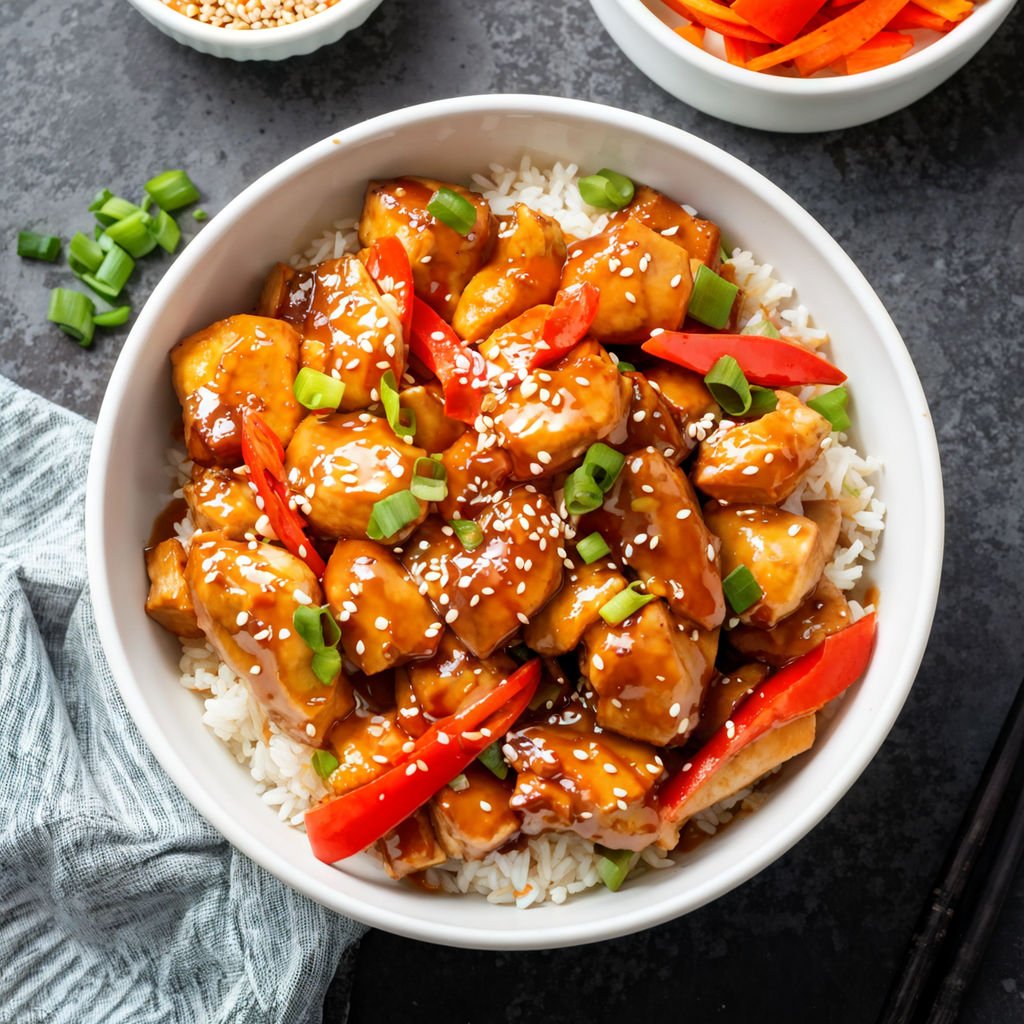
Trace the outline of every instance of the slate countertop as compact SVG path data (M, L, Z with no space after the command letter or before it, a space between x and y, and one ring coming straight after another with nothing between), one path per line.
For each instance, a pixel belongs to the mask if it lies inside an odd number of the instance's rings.
M238 65L185 50L144 23L126 4L37 0L5 8L0 88L3 110L0 294L7 324L0 334L0 373L93 418L124 334L105 332L91 351L81 351L45 322L47 288L67 282L66 271L20 262L12 251L17 228L66 232L88 225L84 206L100 185L131 195L158 168L184 165L199 183L211 213L279 159L347 124L426 99L491 91L571 95L641 112L692 131L765 173L806 207L846 248L879 293L908 344L927 392L942 449L948 520L943 587L933 634L918 681L891 736L866 773L826 821L784 858L738 890L682 920L613 943L521 955L445 950L374 932L362 943L352 998L351 1022L429 1018L473 1022L664 1020L669 1013L696 1022L873 1022L917 913L1024 669L1017 598L1024 573L1020 324L1024 313L1024 16L1018 8L984 51L952 80L906 111L865 127L812 136L768 135L712 120L676 101L645 79L612 45L584 0L532 0L490 5L473 0L386 0L364 28L333 47L283 65ZM1024 1019L1024 878L1011 896L963 1015L966 1024L995 1024ZM147 259L131 295L141 303L169 262ZM348 993L331 990L324 1020L342 1022Z

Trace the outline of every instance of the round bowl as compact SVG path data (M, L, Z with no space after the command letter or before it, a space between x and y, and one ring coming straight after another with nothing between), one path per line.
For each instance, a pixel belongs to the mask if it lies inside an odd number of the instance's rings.
M255 30L236 30L217 27L201 22L175 11L160 0L129 0L132 6L149 22L177 42L205 54L238 61L257 60L277 61L307 54L339 40L348 32L361 26L383 0L342 0L325 11L291 25Z
M854 75L804 79L783 77L737 67L679 37L669 26L676 16L658 0L590 0L594 10L612 39L641 71L673 96L705 113L739 125L772 131L801 133L842 129L881 118L917 101L958 71L991 37L1013 8L1017 0L983 0L966 20L948 33L926 43L919 42L913 51L893 65Z
M572 100L527 96L453 98L380 116L315 144L270 171L234 199L180 255L143 308L118 360L98 419L87 487L88 566L100 635L124 702L155 755L192 803L235 846L291 886L343 914L399 934L433 942L480 948L541 948L597 941L652 926L704 905L764 869L822 819L859 776L887 735L912 685L932 623L942 557L943 511L938 453L928 407L908 352L879 299L840 247L804 210L761 175L720 150L682 131L624 111ZM833 337L833 352L852 381L859 444L886 462L880 493L889 506L888 528L872 576L882 593L878 642L869 670L824 728L812 752L782 775L764 807L682 859L674 869L640 875L617 893L594 889L559 906L546 904L522 911L490 904L481 898L432 894L390 881L373 859L361 854L337 869L314 860L304 835L280 822L223 744L201 724L201 701L178 685L178 642L145 616L146 581L141 552L167 489L163 455L179 411L172 389L168 353L178 339L227 314L252 307L268 267L300 250L328 224L359 210L366 179L412 172L461 181L496 160L511 166L526 151L539 160L572 160L589 169L611 166L663 189L717 220L726 237L772 263Z

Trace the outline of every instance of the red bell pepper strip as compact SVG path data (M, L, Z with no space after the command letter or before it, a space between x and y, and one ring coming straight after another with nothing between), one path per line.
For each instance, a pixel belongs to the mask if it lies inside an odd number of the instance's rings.
M769 37L753 27L733 12L731 8L708 0L664 0L665 4L682 17L691 22L697 22L703 27L727 36L758 42L770 42Z
M445 415L473 425L478 415L487 384L485 359L477 350L460 339L449 325L426 303L418 297L414 297L410 343L411 352L441 381L445 397Z
M925 10L916 4L909 3L885 26L886 30L895 31L913 29L927 29L943 33L950 31L954 27L955 23Z
M847 376L837 367L822 357L787 339L748 335L672 332L656 334L641 346L645 352L701 374L707 374L722 356L729 355L735 358L749 382L768 387L783 387L810 384L841 384Z
M541 343L530 360L529 369L533 370L555 362L573 348L583 339L590 327L596 314L600 297L600 289L587 281L558 293L553 306L543 325Z
M731 9L757 29L779 43L788 43L797 37L811 19L825 4L825 0L788 0L784 3L777 0L736 0Z
M829 636L817 647L778 671L741 703L731 716L732 729L722 726L693 758L662 786L658 795L659 810L663 820L675 822L684 817L686 801L735 755L768 731L815 712L848 688L863 674L870 658L876 631L876 616L873 612L847 628Z
M413 309L413 278L411 264L404 246L396 237L388 236L377 239L370 247L366 259L367 270L382 292L393 297L398 308L403 331L403 339L408 342L411 334Z
M242 414L241 429L242 455L272 528L286 549L304 561L319 579L324 575L326 564L305 533L305 523L297 511L289 505L289 496L284 465L284 450L276 434L259 413L251 409L245 409Z
M540 660L535 659L523 665L472 706L436 723L415 742L415 748L391 768L359 788L323 802L305 813L305 825L314 856L329 864L358 853L394 828L464 770L486 748L506 733L529 705L540 679Z

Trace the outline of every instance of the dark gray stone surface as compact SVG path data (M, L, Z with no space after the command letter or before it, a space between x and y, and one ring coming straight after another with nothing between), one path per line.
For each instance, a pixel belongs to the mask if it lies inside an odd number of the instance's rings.
M873 1021L933 875L1024 669L1019 612L1023 576L1020 323L1024 310L1024 90L1020 72L1024 18L1018 10L983 53L946 85L913 107L873 126L809 137L785 137L741 129L704 117L661 92L623 59L582 0L488 4L472 0L387 0L361 32L322 52L282 65L236 65L195 54L157 33L123 4L37 0L4 6L0 79L3 118L0 286L7 324L0 334L0 371L67 406L94 417L124 332L105 333L92 351L81 351L44 322L47 288L67 280L64 271L21 262L13 254L13 232L21 226L64 233L89 225L84 204L99 185L132 195L151 172L179 164L192 170L211 212L281 158L343 126L398 106L458 94L511 91L572 95L633 109L694 131L766 173L810 210L850 252L881 295L906 339L929 395L943 451L948 517L945 571L935 631L914 691L888 743L830 818L781 861L711 907L639 936L573 950L518 955L451 951L372 933L359 952L351 1021L432 1019L462 1022L561 1020L822 1021L855 1024ZM972 1024L1024 1021L1024 884L1016 885L962 1019ZM149 260L131 295L140 304L169 262ZM324 1019L344 1020L345 992L329 994Z

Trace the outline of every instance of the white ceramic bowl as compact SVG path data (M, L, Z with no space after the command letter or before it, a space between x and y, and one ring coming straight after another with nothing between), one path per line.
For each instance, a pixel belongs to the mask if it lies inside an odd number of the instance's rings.
M293 887L338 911L390 931L428 941L481 948L538 948L583 943L634 931L682 915L728 891L767 866L818 822L857 778L886 736L913 682L930 631L942 556L943 513L938 453L928 408L908 352L878 298L839 245L797 204L759 174L717 148L672 127L613 108L556 98L497 96L451 99L402 110L344 130L289 159L251 185L216 217L176 260L138 317L113 373L97 425L87 490L88 561L93 598L104 647L125 703L156 756L198 810L233 844ZM248 775L200 722L201 702L177 683L178 642L143 614L146 584L141 551L167 488L163 454L179 410L171 388L168 353L178 339L218 318L251 307L270 264L300 250L331 221L358 212L366 179L412 172L461 181L496 160L511 165L526 151L539 160L576 160L586 169L612 166L692 204L718 222L727 238L752 250L799 288L799 297L832 332L836 357L850 377L860 444L886 461L881 493L889 508L888 526L873 577L882 592L878 644L867 675L848 696L809 756L788 773L762 809L686 857L673 869L640 876L616 894L596 889L561 906L547 904L521 912L475 898L433 895L389 881L373 859L360 855L338 870L314 860L302 833L286 827L258 797Z
M341 38L348 32L361 26L383 0L341 0L326 11L290 25L256 30L237 30L215 27L186 16L170 8L160 0L128 0L145 19L171 38L202 53L238 61L261 60L277 61L310 53Z
M855 75L804 79L782 77L736 67L679 37L667 24L680 22L659 0L590 0L594 10L613 40L642 72L675 97L705 113L744 126L779 132L812 132L846 128L881 118L915 102L953 75L988 41L1015 5L1016 0L982 0L971 15L950 32L927 43L919 42L911 53L893 65Z

